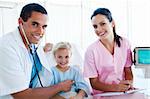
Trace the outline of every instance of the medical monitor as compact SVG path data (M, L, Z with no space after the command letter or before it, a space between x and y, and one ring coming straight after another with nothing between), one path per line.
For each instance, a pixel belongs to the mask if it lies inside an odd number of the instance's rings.
M135 66L139 66L143 67L146 66L150 66L150 47L136 47L134 50L134 62Z

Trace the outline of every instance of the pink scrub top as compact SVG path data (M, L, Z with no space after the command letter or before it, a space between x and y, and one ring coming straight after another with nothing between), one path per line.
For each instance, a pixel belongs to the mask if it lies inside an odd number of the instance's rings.
M115 44L114 50L114 54L113 55L106 49L102 43L98 40L92 44L88 47L86 53L85 52L84 67L84 76L87 78L93 78L98 77L99 80L104 83L109 84L115 84L119 83L119 80L117 79L123 80L124 78L124 67L130 67L132 64L132 56L129 42L124 38L122 38L121 43L121 47L119 47ZM93 94L97 94L103 92L93 89Z

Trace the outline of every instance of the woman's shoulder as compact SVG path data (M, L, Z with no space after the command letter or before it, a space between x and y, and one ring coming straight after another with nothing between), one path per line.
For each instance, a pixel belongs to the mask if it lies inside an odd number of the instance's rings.
M122 37L121 41L122 45L126 46L130 46L130 42L126 37Z
M129 41L127 37L121 37L122 41L127 42Z
M99 45L99 40L96 40L96 41L89 45L87 49L88 50L93 50L93 49L97 48L98 43Z

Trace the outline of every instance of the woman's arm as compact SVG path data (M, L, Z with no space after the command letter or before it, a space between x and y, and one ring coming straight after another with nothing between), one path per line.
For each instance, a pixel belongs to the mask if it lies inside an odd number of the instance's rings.
M124 82L128 83L128 84L130 87L130 89L134 89L133 86L133 75L131 67L125 67L124 69L125 77L125 81Z
M124 70L125 76L125 80L133 80L133 75L131 67L125 67Z
M123 92L129 89L129 86L125 84L120 84L122 83L118 84L106 84L98 80L97 76L96 78L90 78L90 81L92 88L100 91L113 92Z

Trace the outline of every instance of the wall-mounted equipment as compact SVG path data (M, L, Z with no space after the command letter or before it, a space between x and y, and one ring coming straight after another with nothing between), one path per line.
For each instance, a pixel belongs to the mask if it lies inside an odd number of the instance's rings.
M150 78L150 47L136 47L134 50L134 64L136 68L143 68L145 71L145 76L146 78Z

